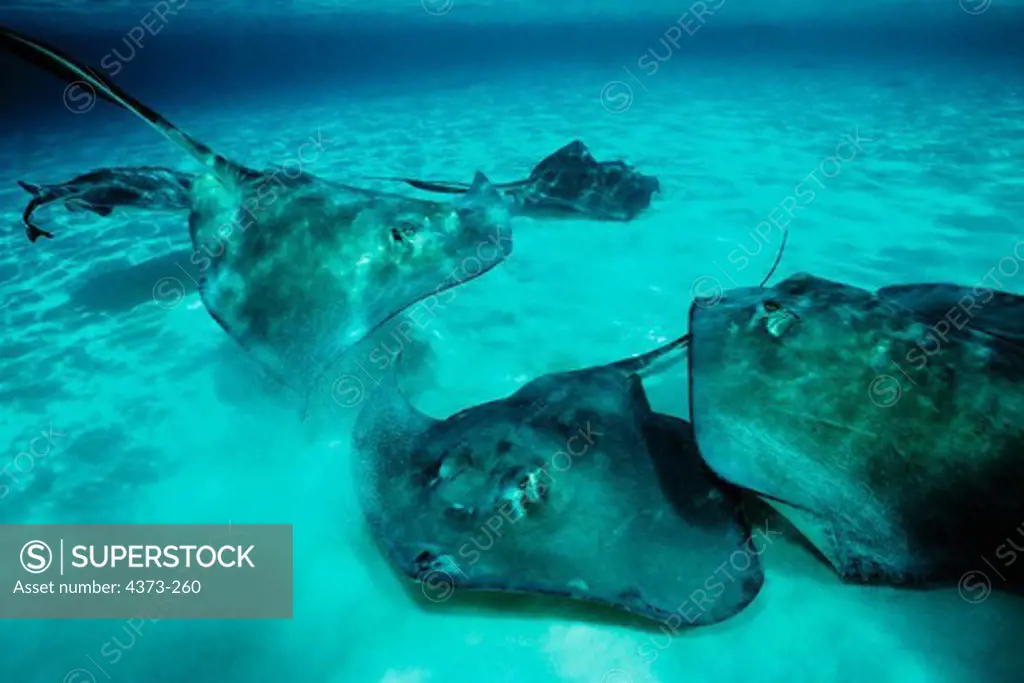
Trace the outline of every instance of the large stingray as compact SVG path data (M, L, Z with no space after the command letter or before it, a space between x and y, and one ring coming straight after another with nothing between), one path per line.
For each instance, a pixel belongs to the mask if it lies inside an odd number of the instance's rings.
M716 306L691 306L691 407L696 439L707 464L726 480L761 493L802 531L846 580L896 583L947 582L996 562L1008 566L1017 556L1006 547L1024 514L1024 297L986 289L940 284L917 284L885 287L876 293L801 273L765 290L749 288L728 291ZM1003 571L1008 586L1024 584L1024 571Z
M40 236L52 238L53 234L38 227L32 220L32 214L47 203L61 201L69 211L89 211L101 216L109 216L117 207L134 207L155 210L189 210L190 190L194 175L162 167L139 166L96 169L77 176L63 183L40 185L19 181L19 185L33 196L22 215L28 239L34 243Z
M422 583L428 598L443 599L453 590L479 590L556 595L613 606L640 616L680 626L712 624L735 614L754 599L764 581L759 556L765 540L752 537L736 491L718 481L704 466L695 447L689 422L652 412L638 374L673 349L685 346L685 337L637 359L587 369L541 376L507 398L466 409L439 422L410 405L396 386L395 370L384 377L385 387L373 393L357 419L354 440L362 507L378 545L395 570Z
M598 162L582 141L576 139L540 161L526 179L496 185L512 202L516 210L523 215L545 217L583 216L599 220L630 221L650 206L652 195L661 191L657 178L643 174L621 160ZM428 191L454 194L467 192L469 185L453 181L433 181L409 178L384 177L379 179L404 182L414 187Z
M284 168L259 172L221 156L97 73L54 48L0 26L0 47L68 82L86 83L102 98L132 112L199 162L204 171L191 185L190 233L195 251L191 259L202 274L201 297L212 317L276 376L306 394L327 365L384 322L413 303L479 275L500 263L511 251L511 229L504 201L481 173L467 193L456 205L377 193L324 180L303 171L292 177Z

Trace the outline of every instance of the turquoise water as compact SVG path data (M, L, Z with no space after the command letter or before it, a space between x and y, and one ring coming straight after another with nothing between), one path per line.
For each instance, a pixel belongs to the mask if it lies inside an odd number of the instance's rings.
M953 3L927 3L933 15L959 22L936 39L885 50L889 38L812 33L799 48L717 35L710 21L652 72L640 62L650 48L667 55L661 39L680 11L652 5L670 18L631 28L507 29L504 43L478 55L472 20L452 6L445 30L462 48L447 54L422 35L359 29L369 78L327 46L309 76L278 68L316 55L300 35L256 48L225 18L219 33L191 36L186 17L124 67L124 87L222 153L255 165L292 160L309 138L323 139L323 150L305 169L341 181L363 174L469 178L476 168L501 181L520 177L539 159L575 137L584 140L599 158L623 158L660 179L664 195L632 224L517 219L515 254L493 272L460 288L450 306L409 344L418 361L413 383L417 405L437 417L506 394L540 374L602 363L639 353L684 333L690 299L719 287L756 284L772 262L780 233L764 225L797 201L780 278L802 270L865 287L938 279L968 285L995 276L1007 291L1024 293L1024 275L1004 262L1024 235L1024 85L1019 58L965 22L992 20L990 11L972 15ZM347 416L315 426L303 422L294 398L265 377L209 317L195 295L153 298L153 287L166 277L188 284L171 258L139 276L129 266L191 249L183 216L124 211L106 219L50 209L43 215L59 238L29 245L19 227L25 197L15 180L60 181L93 167L150 163L191 170L183 156L127 114L103 105L74 113L61 105L62 85L5 63L12 84L31 84L32 95L8 106L0 144L0 210L9 229L0 236L0 281L4 323L0 351L0 443L11 460L41 428L64 433L51 456L22 472L0 503L3 523L292 523L295 530L295 619L285 622L155 622L135 634L121 621L1 622L0 680L20 683L114 681L444 683L547 681L594 683L702 681L955 683L1022 680L1024 602L998 591L980 605L963 601L956 589L917 591L846 586L796 538L785 532L766 551L766 585L751 607L727 622L673 636L537 600L493 602L466 597L435 605L388 570L362 527L350 471ZM114 12L85 15L111 39L66 38L98 60L147 8L129 4ZM686 416L685 370L675 369L647 386L656 410ZM734 0L732 24L772 19ZM57 34L74 34L70 3L51 16ZM476 15L507 22L510 6L476 4ZM540 42L562 31L571 47ZM288 22L300 23L311 7L291 10Z

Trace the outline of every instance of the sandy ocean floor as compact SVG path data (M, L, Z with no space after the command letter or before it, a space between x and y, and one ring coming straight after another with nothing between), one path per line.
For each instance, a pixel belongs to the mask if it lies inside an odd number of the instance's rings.
M972 604L955 589L924 592L844 586L800 544L772 533L765 587L753 605L730 622L669 637L588 611L534 601L511 605L458 596L436 605L388 571L361 526L350 471L346 420L316 431L301 423L293 400L266 380L205 312L196 296L152 298L153 287L163 278L187 279L171 260L140 277L117 272L151 257L189 250L185 218L126 211L109 219L48 209L41 216L59 238L30 246L18 228L25 197L14 180L59 181L95 166L160 163L189 170L188 160L131 117L101 104L65 124L1 140L0 211L8 228L0 238L0 286L4 334L0 349L0 459L49 426L63 434L52 454L23 473L0 502L0 522L288 522L295 528L295 617L292 622L238 623L156 622L133 638L122 621L0 623L5 652L0 679L17 683L162 682L447 683L562 681L569 683L775 682L968 683L1021 680L1024 663L1017 636L1024 631L1024 602L998 592ZM694 289L756 284L772 261L780 233L761 239L754 232L802 184L816 195L797 209L779 278L802 270L871 288L897 282L945 280L967 285L995 276L1005 290L1024 293L1014 246L1024 238L1024 87L1004 70L907 65L841 66L794 60L695 64L668 74L628 74L615 62L557 78L515 73L482 85L360 97L330 91L219 106L151 101L166 116L223 153L251 163L292 163L304 141L322 135L324 149L304 169L334 179L393 173L468 180L477 168L499 181L520 177L539 159L575 137L587 142L599 158L625 158L660 178L665 194L649 214L629 225L518 220L514 256L492 272L458 290L452 305L417 338L419 406L438 416L503 395L539 374L606 362L646 350L683 332ZM685 416L685 376L677 369L649 385L655 408ZM741 270L728 257L741 245L760 254ZM99 653L116 638L117 663Z

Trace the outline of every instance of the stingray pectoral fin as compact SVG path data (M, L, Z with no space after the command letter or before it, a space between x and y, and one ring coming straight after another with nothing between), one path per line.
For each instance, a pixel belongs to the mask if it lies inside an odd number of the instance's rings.
M483 173L478 171L475 175L473 182L465 194L452 203L455 207L464 221L480 223L494 228L488 228L488 232L495 231L499 234L505 232L510 239L510 209L505 199ZM473 216L480 217L483 221L472 218ZM492 238L491 234L485 237Z
M491 183L484 173L477 171L463 201L459 206L476 205L481 205L493 203L502 203L502 198L496 187Z
M466 192L468 188L468 184L454 181L431 181L412 178L384 176L367 176L366 179L405 183L413 187L427 191L449 194L462 194Z
M379 384L368 389L360 380L356 380L349 387L362 399L362 405L353 432L353 440L357 448L369 447L376 450L384 439L396 442L407 442L410 438L420 434L437 421L413 407L398 385L398 378L401 354L392 359L391 368L378 380ZM344 393L348 386L334 386L335 393Z
M41 186L18 180L17 183L21 187L27 192L35 196L37 196L41 193L43 189Z
M25 61L56 76L68 84L76 84L80 87L86 86L93 91L93 95L112 103L129 111L139 117L163 136L187 152L200 163L221 176L238 173L240 167L222 157L175 126L158 113L136 99L92 68L81 63L57 49L42 42L19 33L5 26L0 25L0 48Z
M407 474L416 451L415 442L438 422L415 408L400 389L398 377L401 355L392 358L391 366L378 381L380 385L366 386L355 376L346 376L334 384L332 391L342 402L350 398L363 401L353 431L353 463L358 498L367 519L379 519L383 516L381 496L376 492L387 486L389 481L396 480Z
M844 573L843 563L837 553L835 528L831 522L807 510L768 496L759 496L786 519L802 535L811 543L840 574Z
M573 168L596 167L597 163L589 149L582 141L577 139L563 146L538 163L534 170L535 174L546 168L556 166Z
M930 579L926 564L908 558L905 538L897 531L887 534L881 529L850 519L845 520L813 512L772 498L762 497L769 505L775 509L800 532L831 566L844 582L854 584L894 583L899 584L926 582Z
M638 491L636 507L660 521L677 520L678 527L662 529L663 536L652 535L644 540L654 545L662 544L670 548L674 538L678 549L687 551L676 558L675 568L678 575L689 574L689 589L671 612L681 615L691 625L707 625L727 619L739 613L755 599L765 582L761 557L768 541L755 536L743 511L743 498L738 490L724 483L709 472L700 456L691 423L674 417L651 412L644 421L644 437L662 494ZM667 566L664 575L671 575ZM721 573L726 566L728 575Z
M87 208L94 213L101 216L106 217L111 215L113 211L113 207L107 206L95 206L91 205Z

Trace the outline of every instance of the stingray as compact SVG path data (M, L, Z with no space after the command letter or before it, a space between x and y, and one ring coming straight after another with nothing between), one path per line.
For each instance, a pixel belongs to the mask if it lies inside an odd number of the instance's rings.
M552 595L606 605L677 628L717 623L737 613L753 600L763 583L761 551L742 512L740 494L709 471L696 448L691 423L651 410L641 379L680 359L691 338L688 334L638 357L587 369L545 375L530 382L509 397L460 411L442 421L419 412L397 387L401 353L357 415L353 439L360 504L378 547L395 570L423 584L425 594L436 599L456 589ZM759 287L770 281L784 254L788 233L785 229L776 258Z
M481 275L500 263L511 251L512 232L505 202L481 172L464 196L455 204L413 199L331 182L302 171L292 175L283 167L257 171L218 154L96 72L53 47L0 26L0 47L65 81L88 84L98 97L130 111L197 161L204 170L191 183L189 230L194 249L190 262L201 272L200 295L210 315L275 377L306 396L325 369L367 335L408 306Z
M657 361L672 362L670 351L685 346L685 337L640 357L598 367L546 375L531 381L509 397L467 409L440 421L415 409L397 388L396 369L384 376L382 389L373 393L357 418L354 437L361 506L378 547L396 571L419 582L428 598L442 600L455 589L557 596L605 605L676 627L714 624L739 612L755 598L764 580L759 557L765 541L752 535L737 491L712 475L698 455L689 422L652 411L639 377Z
M852 582L933 585L954 581L972 571L992 567L1009 588L1022 586L1024 573L1004 569L1017 558L1010 546L1024 515L1024 297L988 289L942 284L913 284L885 287L875 292L801 273L764 290L749 288L730 290L715 306L690 308L690 402L696 441L708 465L727 481L759 493L797 527L845 580Z
M542 217L585 217L602 220L619 221L630 221L650 206L653 194L662 191L657 178L639 172L621 160L598 162L582 141L576 139L540 161L526 179L495 185L510 201L517 212L523 215ZM426 191L454 194L467 192L468 184L452 181L433 181L409 178L377 177L373 179L402 182Z
M58 184L37 185L22 181L17 181L32 197L23 214L27 238L34 243L39 237L53 238L53 234L38 227L32 220L32 214L44 205L54 202L62 202L69 211L87 211L106 217L119 207L134 207L153 210L189 210L190 190L194 175L162 167L139 166L95 169Z

